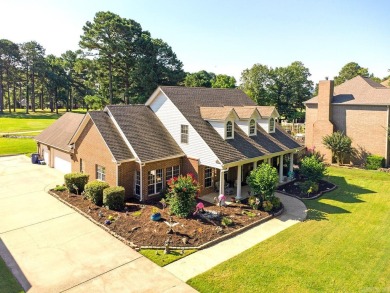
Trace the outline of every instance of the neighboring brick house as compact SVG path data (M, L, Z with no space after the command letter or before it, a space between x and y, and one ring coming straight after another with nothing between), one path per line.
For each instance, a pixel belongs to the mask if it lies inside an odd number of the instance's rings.
M223 194L226 183L237 186L237 196L241 198L241 184L245 184L246 178L250 171L263 161L268 162L278 168L281 181L293 167L293 155L303 148L275 122L279 115L274 107L258 106L239 89L215 89L160 86L151 96L145 105L108 106L102 111L94 111L88 112L70 140L72 164L72 171L80 171L88 173L91 179L105 180L111 185L119 185L125 187L126 197L137 197L143 201L160 194L166 187L167 179L183 174L192 173L201 185L200 195L213 192L218 189ZM291 162L284 168L287 159Z
M390 88L375 82L370 79L358 76L338 86L334 87L333 81L327 80L319 82L319 91L317 96L305 102L306 106L306 125L305 146L308 148L314 148L324 154L327 161L331 163L332 157L331 151L326 149L321 142L323 137L336 131L341 131L346 135L352 139L353 146L357 152L356 156L351 157L351 161L356 164L360 164L364 162L368 154L372 154L379 155L385 158L386 164L389 167L390 152L389 139L388 134L390 122Z

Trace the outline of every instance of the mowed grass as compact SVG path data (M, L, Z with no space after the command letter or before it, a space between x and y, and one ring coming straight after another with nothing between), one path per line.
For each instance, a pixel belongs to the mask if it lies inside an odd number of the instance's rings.
M33 153L37 151L37 145L35 140L30 138L10 138L0 137L0 155L7 155L24 154L28 154Z
M330 167L329 180L338 185L338 189L323 196L319 199L305 202L308 209L308 219L251 248L243 253L188 281L190 285L201 292L386 292L390 290L390 174L380 172Z
M177 260L187 256L197 251L195 250L184 250L184 254L182 255L180 250L173 250L168 254L164 254L164 250L160 249L159 250L153 249L141 249L140 253L158 265L162 267L167 265Z
M23 288L22 288L18 282L14 277L10 271L1 257L0 258L0 292L10 292L8 293L24 292Z
M46 112L39 111L39 112L27 114L19 112L13 113L5 113L2 115L0 115L0 134L19 132L23 132L43 130L53 123L57 119L60 117L60 114L58 115L54 113Z

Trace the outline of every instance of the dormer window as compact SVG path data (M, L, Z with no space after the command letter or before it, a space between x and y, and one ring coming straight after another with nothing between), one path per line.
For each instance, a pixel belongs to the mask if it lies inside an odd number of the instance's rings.
M228 121L226 124L226 138L228 139L233 138L233 125L231 121Z
M269 123L269 132L275 132L275 119L271 117Z
M256 131L256 123L254 119L251 119L249 125L249 135L255 135Z

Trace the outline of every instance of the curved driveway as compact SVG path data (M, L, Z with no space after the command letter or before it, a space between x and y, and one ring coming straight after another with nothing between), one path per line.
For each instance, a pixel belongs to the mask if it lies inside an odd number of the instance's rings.
M63 183L63 175L56 170L43 166L31 164L29 159L24 156L15 156L11 157L0 157L0 254L4 259L26 291L33 292L196 292L195 290L162 268L153 263L95 225L72 209L57 200L45 192L50 188Z

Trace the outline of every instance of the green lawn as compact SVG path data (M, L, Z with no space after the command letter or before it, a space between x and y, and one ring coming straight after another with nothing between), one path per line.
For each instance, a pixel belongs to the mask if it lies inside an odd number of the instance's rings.
M162 267L167 265L177 260L187 256L195 252L197 251L195 250L184 250L184 254L182 256L180 252L180 250L171 250L170 254L164 254L164 250L148 249L144 249L140 251L140 253L154 262L158 265Z
M14 293L19 292L24 292L23 289L18 282L11 273L1 257L0 258L0 292Z
M26 154L33 153L37 151L37 147L35 139L23 138L18 139L14 138L8 138L0 137L0 155L7 155L22 154Z
M54 122L60 115L55 114L46 112L40 112L28 114L18 112L16 113L5 113L2 115L0 115L0 134L3 133L18 132L31 131L42 130L46 128Z
M188 281L190 285L201 292L386 292L390 290L390 174L371 171L331 167L329 180L337 184L339 188L319 199L305 202L309 210L308 219L251 248L243 253Z

